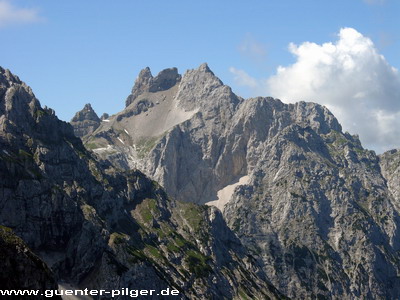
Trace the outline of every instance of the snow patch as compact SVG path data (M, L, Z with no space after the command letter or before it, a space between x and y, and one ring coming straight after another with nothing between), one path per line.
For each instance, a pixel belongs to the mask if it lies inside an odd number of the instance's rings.
M215 206L222 211L223 211L225 204L226 204L230 201L234 191L236 187L240 185L244 185L248 183L250 178L248 175L244 175L246 176L241 177L238 181L232 184L226 186L222 189L217 192L217 200L212 201L205 203L206 205L211 206Z

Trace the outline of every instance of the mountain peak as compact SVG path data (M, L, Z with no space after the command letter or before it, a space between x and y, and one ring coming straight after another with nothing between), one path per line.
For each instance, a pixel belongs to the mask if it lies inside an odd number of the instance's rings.
M149 80L151 78L153 78L151 71L149 67L146 67L140 71L138 76L135 82L141 82Z
M4 103L0 109L0 113L5 115L7 120L12 121L9 123L4 120L0 121L0 128L6 124L16 124L18 121L21 124L13 129L17 130L30 130L30 129L39 115L42 115L37 111L44 111L40 106L39 102L34 95L31 89L15 75L11 73L8 69L4 69L0 67L0 96L4 96ZM19 121L23 120L24 122Z
M93 109L90 103L87 103L86 105L85 103L84 110L88 110L89 111L93 110Z
M177 68L168 68L160 71L156 77L153 77L149 67L147 67L141 70L136 80L133 88L131 93L126 100L126 107L130 105L138 96L146 92L150 92L153 93L161 91L167 90L174 86L181 80L181 76L178 72Z
M19 78L19 77L13 74L7 69L0 67L0 84L8 87L12 85L14 83L18 84L22 84L22 82Z
M88 134L93 132L99 126L101 122L101 120L93 109L90 103L87 103L82 110L78 111L72 119L70 123L73 126L75 135L79 137L82 137Z
M215 81L216 85L218 86L223 85L223 83L213 72L209 67L207 63L202 63L197 69L193 69L187 70L187 72L183 76L194 83L193 80L197 81L198 80L202 81L200 85L203 85L203 80L208 80Z
M176 83L180 81L181 77L181 76L178 72L177 68L173 67L175 68L168 68L161 71L159 73L156 77L154 77L150 84L149 88L149 92L155 92L167 90L174 86Z
M204 63L200 65L197 70L203 72L209 72L213 74L214 74L209 67L207 63Z
M98 121L100 121L100 119L96 113L93 109L90 103L86 103L82 110L78 111L72 119L71 122L75 122L87 120Z
M227 110L231 111L238 104L238 100L237 96L233 94L231 89L223 84L223 83L210 69L206 63L202 63L197 69L191 69L186 71L182 78L176 98L179 99L179 103L185 110L190 111L202 107L203 112L213 110L212 108L221 107L226 111ZM225 107L227 105L232 105L232 108ZM215 113L218 113L216 109Z

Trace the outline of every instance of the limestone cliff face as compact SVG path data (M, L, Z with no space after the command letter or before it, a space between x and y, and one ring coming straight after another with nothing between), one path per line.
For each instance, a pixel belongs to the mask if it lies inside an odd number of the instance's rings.
M380 160L380 166L384 177L387 181L387 184L389 189L396 201L395 203L397 207L400 207L400 149L393 149L395 150L388 151L379 156Z
M252 249L263 262L268 276L277 287L288 296L307 298L319 297L346 298L378 298L395 299L399 296L398 284L399 214L393 199L380 172L377 155L361 147L357 138L332 130L320 133L314 127L291 125L283 130L271 140L265 142L259 161L252 172L250 182L236 190L230 202L225 206L224 215L230 227L235 230L241 240Z
M237 96L212 73L206 64L196 69L187 71L175 85L161 92L152 92L147 86L125 110L111 118L109 123L101 125L97 131L84 141L100 155L109 158L119 167L128 169L139 166L149 176L158 180L174 198L202 204L217 199L223 189L234 185L244 177L248 178L248 184L237 186L225 201L230 200L224 207L223 217L245 245L251 248L255 257L260 261L267 276L285 295L296 298L380 298L395 299L400 296L399 267L399 223L397 171L389 168L398 157L389 155L379 159L374 152L363 149L357 136L342 132L341 126L327 108L314 103L285 104L274 98L254 98L245 100ZM140 105L145 105L146 109L138 110ZM175 115L173 123L167 118Z
M137 167L153 178L161 183L174 198L181 200L191 199L192 202L203 203L214 199L218 190L245 172L244 160L233 153L234 157L226 160L220 156L224 150L226 139L225 134L240 104L244 101L237 96L214 75L207 65L203 64L197 69L188 71L172 86L165 90L152 90L147 83L150 77L149 70L145 69L139 75L132 93L134 101L123 111L111 117L108 122L103 122L95 132L84 139L86 146L102 156L111 159L118 167L128 169ZM234 173L230 175L232 159L236 160Z
M89 134L93 133L99 126L101 122L101 120L95 112L90 104L86 104L83 109L75 114L75 115L70 122L73 127L75 135L79 137L82 137Z
M170 200L162 188L139 171L133 170L123 173L116 171L107 160L99 161L94 154L85 149L80 139L74 135L72 126L57 119L52 110L42 108L29 87L8 71L0 68L0 208L0 224L12 228L50 267L58 279L80 288L103 289L149 289L160 290L168 287L180 290L180 299L230 299L244 297L255 299L275 298L282 296L268 281L258 262L247 251L225 223L220 212L213 208Z

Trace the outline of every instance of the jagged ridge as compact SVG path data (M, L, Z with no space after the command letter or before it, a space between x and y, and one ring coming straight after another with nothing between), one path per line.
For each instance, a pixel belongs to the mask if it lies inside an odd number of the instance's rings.
M258 265L228 228L216 209L181 203L169 199L161 187L138 171L130 171L125 174L118 172L106 161L99 162L93 154L85 149L70 125L57 119L52 110L42 108L30 89L8 71L0 69L0 93L1 97L0 118L0 178L1 204L0 223L10 227L37 253L48 263L58 278L80 288L107 289L127 288L160 290L168 287L180 289L182 299L236 298L240 295L259 299L280 297L279 293L268 283Z
M245 100L237 96L214 75L205 64L196 69L187 71L175 85L163 93L152 92L147 88L122 112L114 117L114 122L102 127L87 139L87 143L103 143L102 148L94 147L96 152L111 159L116 166L128 168L139 166L150 176L158 180L171 195L179 199L202 203L217 199L217 192L244 177L250 178L248 184L237 187L224 210L224 218L245 244L253 249L253 254L262 261L267 276L287 296L306 298L380 298L395 299L399 297L399 215L397 195L398 183L395 170L386 171L397 158L389 155L378 158L374 152L363 149L358 137L343 132L339 123L327 108L314 103L285 104L274 98L254 98ZM158 126L161 114L157 109L159 100L164 98L172 106L193 114L172 126ZM129 129L127 134L122 133L133 124L145 122L146 118L151 119L153 128L158 128L157 134L143 134L139 140ZM129 109L144 100L148 101L147 109L135 114L128 114ZM381 172L381 167L389 183L389 189ZM123 143L114 142L119 138Z

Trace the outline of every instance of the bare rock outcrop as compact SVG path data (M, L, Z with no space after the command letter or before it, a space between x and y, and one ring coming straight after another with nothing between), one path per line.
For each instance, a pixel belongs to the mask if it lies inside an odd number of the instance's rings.
M179 82L181 78L176 68L164 69L155 77L152 76L150 69L147 67L141 71L138 77L135 82L131 95L128 96L126 100L126 107L128 107L137 97L146 92L151 92L151 93L168 90Z
M75 135L78 137L83 137L94 132L99 126L101 122L101 120L95 112L92 107L91 104L87 103L81 111L77 112L70 122L73 127Z
M384 176L387 181L388 187L393 196L396 200L396 205L400 208L400 149L394 149L389 151L388 151L379 156L380 162L380 166L382 171L382 175Z

